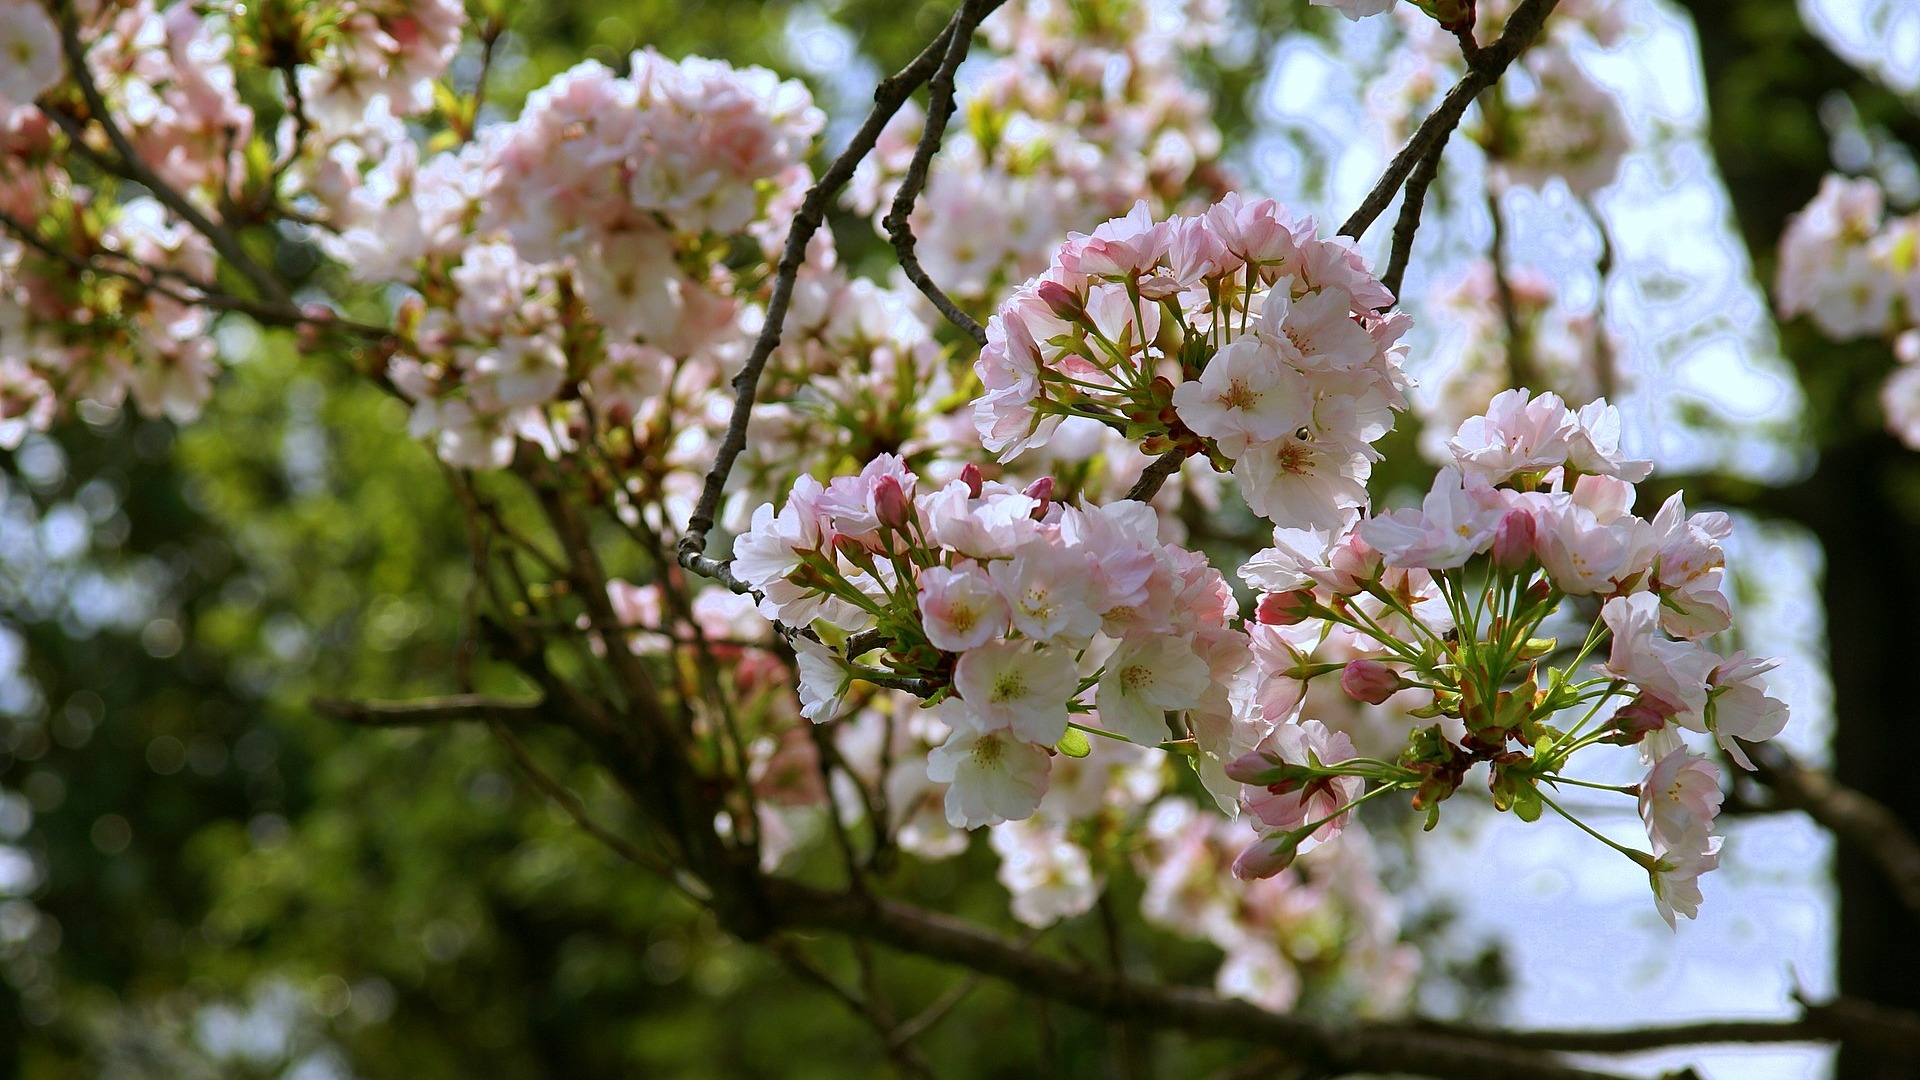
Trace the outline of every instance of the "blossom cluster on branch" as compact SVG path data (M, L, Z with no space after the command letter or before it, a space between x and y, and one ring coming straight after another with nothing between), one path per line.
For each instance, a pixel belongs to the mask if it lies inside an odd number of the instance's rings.
M1138 874L1148 920L1221 949L1218 989L1281 1010L1324 983L1382 1013L1406 1004L1415 968L1354 811L1397 793L1429 817L1482 766L1496 807L1533 821L1570 785L1637 799L1649 850L1618 847L1649 873L1662 915L1693 914L1718 852L1719 773L1680 733L1709 737L1736 763L1787 720L1761 679L1770 664L1709 645L1734 622L1721 580L1730 519L1670 500L1648 521L1632 509L1649 464L1624 456L1615 410L1545 394L1452 392L1458 426L1422 507L1376 513L1368 482L1408 397L1406 315L1352 242L1236 186L1221 168L1210 100L1182 72L1183 57L1223 39L1224 8L1209 2L1022 0L980 27L991 47L932 172L926 114L875 112L866 162L813 169L825 118L804 86L770 71L641 50L620 69L587 61L532 92L514 119L489 122L440 82L468 27L451 0L201 8L143 0L50 10L31 0L0 0L0 140L0 443L11 444L77 400L192 420L218 375L212 333L221 305L335 346L410 407L413 432L453 469L474 529L477 571L514 667L556 699L618 686L621 738L659 737L692 794L677 811L764 874L787 874L832 840L855 875L895 851L952 858L986 827L1017 919L1036 928L1091 910L1113 874ZM1561 175L1582 195L1612 178L1621 145L1604 97L1566 60L1545 52L1528 67L1534 92L1488 106L1474 132L1508 184ZM850 203L959 298L958 335L935 324L920 293L843 266L823 221L838 178ZM1546 300L1495 265L1462 286L1465 305L1544 334ZM1637 786L1601 785L1568 772L1600 745L1639 746L1649 770ZM334 265L296 296L261 263L266 242L307 245ZM528 486L553 535L528 540L483 491ZM1273 531L1274 544L1204 531L1182 499ZM1423 49L1474 32L1451 5L1421 5ZM611 670L603 685L547 661L549 636ZM274 77L285 108L256 117L240 75ZM708 529L733 534L729 562L706 557ZM970 37L935 51L948 81ZM1593 3L1580 24L1602 37L1607 5ZM647 731L657 697L679 712ZM1357 17L1392 5L1336 4Z
M1898 365L1881 385L1880 400L1888 428L1909 446L1920 449L1920 213L1889 217L1878 181L1828 175L1813 200L1790 220L1781 238L1774 290L1776 307L1783 317L1805 316L1828 338L1838 341L1877 337L1891 340Z

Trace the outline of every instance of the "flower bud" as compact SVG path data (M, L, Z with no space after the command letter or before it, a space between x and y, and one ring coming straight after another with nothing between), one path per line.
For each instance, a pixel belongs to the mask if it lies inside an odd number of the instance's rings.
M1275 832L1260 837L1237 857L1231 869L1233 876L1241 880L1253 880L1270 877L1286 869L1294 861L1303 837L1299 832Z
M867 548L858 540L846 534L834 534L831 544L836 553L853 565L865 568L872 566L871 555Z
M913 508L897 478L891 475L883 475L874 483L873 502L876 516L883 527L903 531L913 519Z
M1086 317L1084 299L1071 289L1057 281L1043 280L1036 287L1036 294L1054 316L1069 322L1080 322Z
M1371 705L1379 705L1405 686L1400 675L1379 661L1363 658L1352 661L1345 665L1339 680L1342 689L1351 699Z
M1637 743L1650 733L1662 729L1677 712L1675 708L1653 695L1642 693L1616 712L1613 718L1613 724L1619 733L1618 741L1623 744Z
M1317 606L1311 589L1301 589L1283 593L1270 593L1262 596L1256 608L1256 621L1269 625L1294 625L1316 615Z
M1056 483L1051 476L1043 476L1029 485L1023 493L1039 502L1030 514L1034 521L1043 521L1050 507Z
M1501 570L1516 571L1523 569L1532 557L1536 540L1537 528L1532 515L1521 509L1507 511L1495 528L1492 549L1492 559L1495 566Z
M1266 787L1279 783L1282 777L1281 770L1286 763L1270 753L1258 749L1239 756L1225 765L1224 770L1227 777L1237 783Z
M984 480L981 470L977 464L970 462L963 467L960 476L961 481L967 485L971 498L981 498L984 488Z

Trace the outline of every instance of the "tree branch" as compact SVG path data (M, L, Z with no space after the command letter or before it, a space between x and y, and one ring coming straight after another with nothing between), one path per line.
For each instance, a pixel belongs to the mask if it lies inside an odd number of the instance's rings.
M964 7L911 63L875 87L875 106L848 145L809 190L788 232L773 281L764 322L743 367L733 380L735 399L727 427L685 532L677 544L677 560L687 570L720 581L736 592L745 591L726 563L705 556L705 545L735 461L745 447L747 429L761 374L779 341L799 269L805 260L808 243L822 225L829 203L852 176L859 162L871 151L883 129L913 92L934 73L966 11Z
M954 74L970 48L972 36L979 23L1005 0L966 0L956 18L956 30L947 45L946 54L929 87L929 108L925 127L890 208L882 223L907 277L949 321L982 348L987 343L984 327L960 308L935 284L916 258L917 241L909 223L916 200L924 187L932 160L955 108Z
M309 705L318 713L359 726L376 727L406 727L465 722L497 722L513 726L526 726L543 719L548 710L544 699L516 700L467 694L395 701L361 700L320 697L312 698Z
M1775 793L1777 806L1801 810L1873 861L1903 903L1913 913L1920 917L1920 843L1893 812L1876 800L1843 785L1828 773L1805 766L1783 749L1771 744L1746 744L1758 779Z
M1340 226L1339 234L1358 239L1387 206L1415 168L1438 145L1444 145L1470 105L1480 93L1497 82L1509 65L1531 44L1559 0L1521 0L1498 39L1470 58L1466 73L1419 126L1351 216Z
M112 171L148 189L156 199L201 234L264 298L280 305L291 302L284 284L252 258L233 231L211 220L184 196L154 173L112 118L112 114L85 64L86 46L81 42L73 4L60 5L59 27L69 72L81 93L92 120L100 126L119 161L109 165ZM84 129L59 112L49 112L81 149L85 149Z
M1155 497L1165 481L1179 471L1184 463L1186 455L1176 452L1169 452L1158 457L1144 470L1141 476L1126 494L1126 499L1148 503Z

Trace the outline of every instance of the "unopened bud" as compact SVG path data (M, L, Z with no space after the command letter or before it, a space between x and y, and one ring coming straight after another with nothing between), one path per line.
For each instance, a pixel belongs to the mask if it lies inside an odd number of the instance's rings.
M960 476L961 481L967 485L971 498L979 498L983 494L984 486L984 480L981 470L977 464L970 462L963 467Z
M1029 485L1023 493L1029 497L1037 500L1038 504L1031 512L1031 517L1038 522L1044 520L1054 495L1055 483L1051 476L1043 476Z
M1293 625L1315 616L1317 608L1311 589L1301 589L1283 593L1270 593L1263 596L1256 607L1256 621L1270 625Z
M1037 296L1055 316L1069 322L1077 322L1084 319L1086 312L1083 298L1062 283L1043 279L1036 287Z
M1536 539L1536 525L1532 515L1523 510L1515 509L1507 512L1497 524L1493 538L1492 557L1494 565L1502 570L1517 571L1525 567L1533 555Z
M1231 868L1232 875L1241 880L1252 880L1270 877L1289 867L1296 857L1303 835L1297 832L1276 832L1258 838L1237 857Z
M1612 723L1619 733L1616 740L1622 744L1629 745L1644 739L1646 735L1664 728L1669 720L1677 713L1677 709L1658 698L1649 694L1642 693L1615 713Z
M1343 668L1340 678L1341 689L1352 699L1371 705L1379 705L1405 686L1400 675L1379 661L1362 658L1350 662Z
M853 537L845 534L834 534L831 547L843 558L857 566L866 566L871 564L870 553L862 543Z
M873 503L876 516L883 527L898 530L905 530L913 518L913 507L896 477L884 474L875 481L873 493Z

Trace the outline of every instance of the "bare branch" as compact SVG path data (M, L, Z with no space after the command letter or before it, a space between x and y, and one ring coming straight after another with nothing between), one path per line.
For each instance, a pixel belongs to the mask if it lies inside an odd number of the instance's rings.
M830 202L851 178L859 162L873 149L882 130L916 89L933 75L965 12L964 8L914 61L875 87L875 106L847 146L809 190L788 232L769 296L765 320L746 361L734 379L735 401L729 421L686 531L677 544L677 560L689 571L719 580L738 593L746 591L724 562L705 557L704 552L732 466L745 447L747 429L761 374L779 342L798 272L805 259L808 243L821 226Z
M1843 785L1830 775L1800 763L1785 750L1772 744L1746 744L1759 780L1773 790L1779 807L1802 810L1845 842L1861 851L1880 869L1905 907L1920 916L1920 843L1893 812L1878 801Z
M522 727L541 720L546 712L546 704L543 699L513 700L470 694L392 701L344 699L317 697L309 703L316 712L360 726L375 727L405 727L464 722L495 722Z
M1437 174L1450 132L1443 134L1417 163L1407 179L1402 205L1394 229L1388 265L1381 282L1395 297L1398 304L1404 274L1410 259L1414 239L1420 224L1426 194Z
M1531 44L1559 0L1521 0L1497 41L1471 55L1466 73L1422 122L1351 216L1340 226L1339 234L1358 239L1389 204L1419 162L1432 152L1435 144L1444 144L1460 122L1467 108L1480 93L1497 82L1510 64Z
M1185 461L1185 455L1177 452L1169 452L1158 457L1148 466L1126 495L1126 499L1144 502L1151 501L1167 479L1179 471Z
M929 108L925 127L889 211L882 223L907 277L949 321L982 348L987 343L984 327L960 308L935 284L916 258L917 241L912 232L910 219L916 200L923 189L932 160L955 108L954 74L969 50L975 28L1005 0L966 0L956 17L956 28L947 45L946 54L929 87Z

